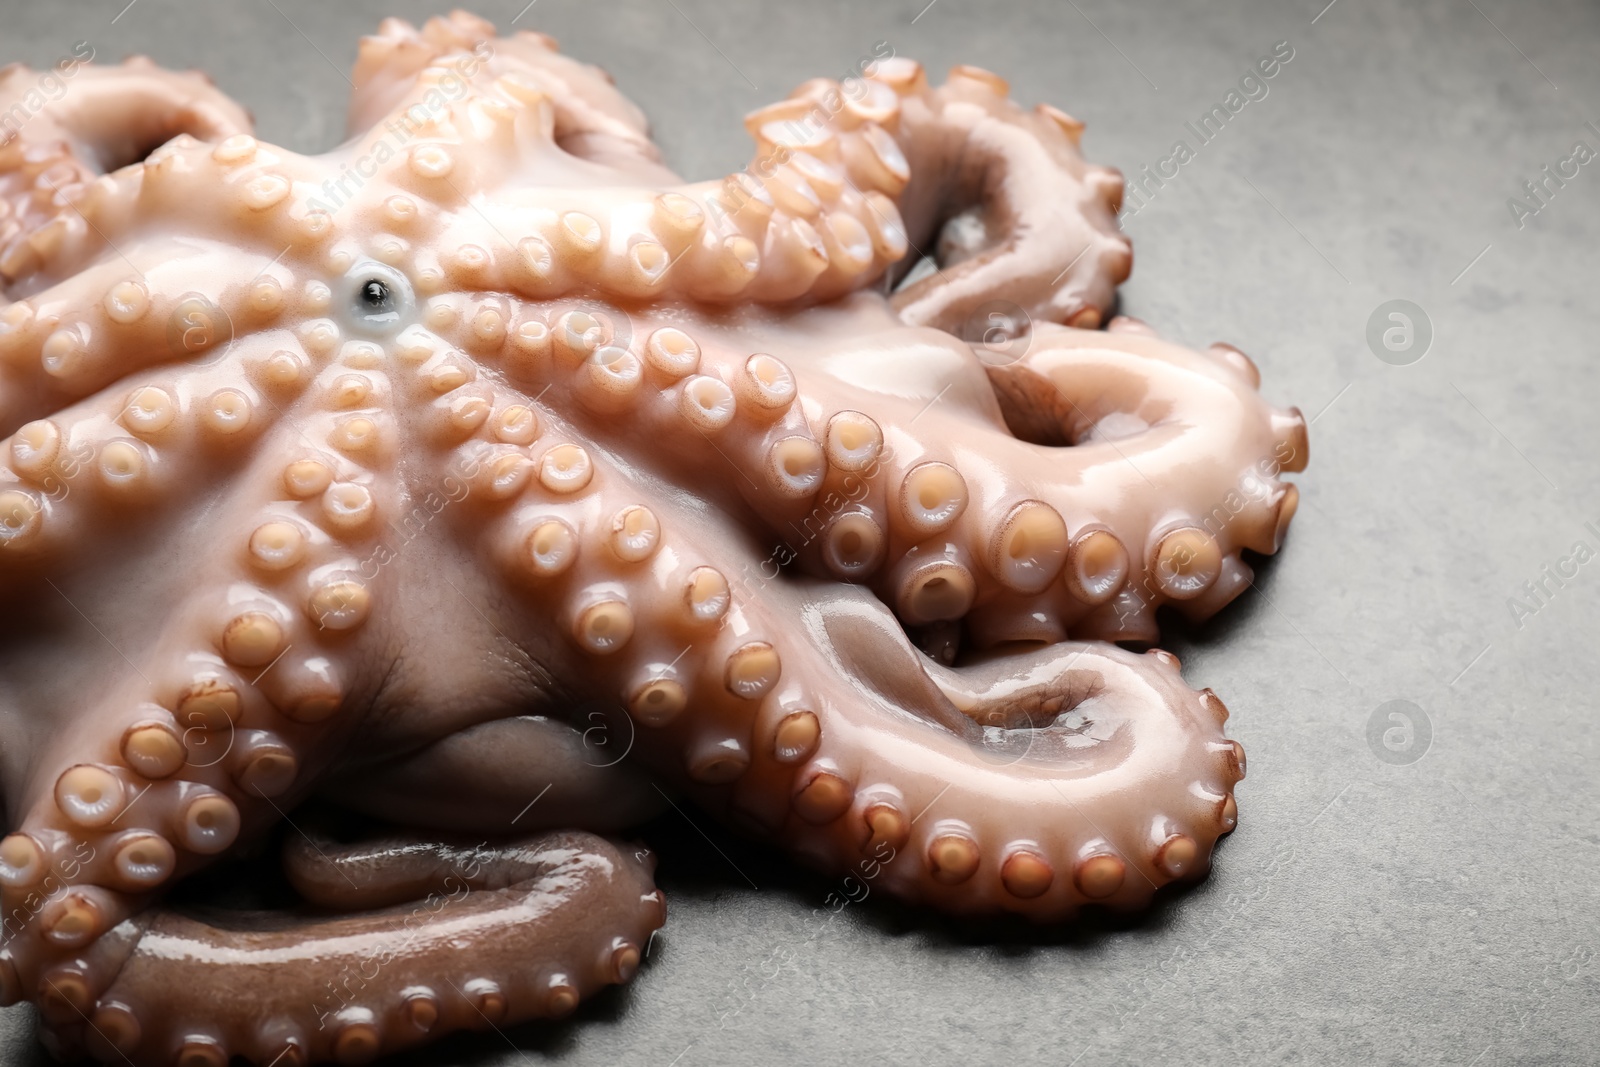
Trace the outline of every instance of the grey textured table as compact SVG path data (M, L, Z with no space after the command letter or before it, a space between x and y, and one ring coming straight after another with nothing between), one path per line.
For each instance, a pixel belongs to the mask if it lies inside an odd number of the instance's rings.
M1599 1052L1600 771L1593 685L1600 558L1558 583L1542 578L1581 542L1600 550L1599 367L1593 310L1600 165L1583 166L1540 205L1520 185L1572 156L1575 141L1600 150L1600 14L1593 5L1440 0L1397 6L1362 0L1259 2L981 4L967 0L882 4L536 0L519 21L556 34L567 52L605 66L650 113L671 162L692 178L727 172L749 157L739 116L812 75L841 76L881 40L939 70L966 61L1004 73L1022 102L1049 101L1088 121L1085 152L1134 176L1160 161L1277 41L1289 41L1293 60L1126 223L1138 253L1122 306L1190 344L1227 339L1255 356L1269 397L1315 417L1301 510L1286 551L1221 619L1174 642L1190 682L1219 690L1251 759L1239 831L1221 847L1213 877L1133 927L1043 936L913 920L872 899L824 922L812 916L829 887L713 830L724 856L682 823L658 826L672 916L637 981L559 1025L457 1039L408 1062L702 1065L762 1062L1151 1064L1390 1062L1476 1065L1595 1062ZM201 66L256 114L262 135L306 151L337 142L356 37L384 14L429 15L426 4L140 3L43 4L0 3L0 59L46 64L86 37L106 60L141 51L170 66ZM1390 299L1415 301L1432 325L1431 347L1377 358L1367 339L1369 317ZM0 1062L41 1063L26 1008L0 1012ZM525 0L494 0L480 12L506 27ZM1529 206L1520 227L1507 199L1521 194ZM1529 600L1522 583L1543 580L1550 595Z

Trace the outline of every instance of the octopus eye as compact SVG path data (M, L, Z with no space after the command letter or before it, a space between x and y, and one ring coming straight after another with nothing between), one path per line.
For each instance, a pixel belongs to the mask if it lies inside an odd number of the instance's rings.
M371 335L385 335L398 331L414 304L411 287L405 276L390 268L376 263L364 263L349 275L348 316L352 327L359 332Z
M389 311L392 307L392 294L386 283L380 279L369 279L361 288L361 299L373 313Z

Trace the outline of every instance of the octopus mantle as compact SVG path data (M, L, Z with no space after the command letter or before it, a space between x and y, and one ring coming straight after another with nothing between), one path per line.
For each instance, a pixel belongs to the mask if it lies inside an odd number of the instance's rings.
M1203 876L1216 838L1234 828L1244 761L1216 695L1190 689L1157 641L1160 606L1205 619L1252 582L1242 552L1276 552L1298 497L1279 475L1305 467L1305 422L1262 402L1251 360L1225 344L1191 352L1110 311L1132 253L1116 222L1121 176L1080 156L1081 124L1054 108L1019 109L996 74L960 66L936 89L910 60L876 60L859 80L812 82L748 119L756 160L728 180L686 185L662 164L641 115L600 71L560 56L552 40L455 14L419 29L391 19L361 45L348 143L316 158L257 142L244 112L199 75L63 60L56 100L22 67L1 72L0 233L0 780L9 835L0 844L0 1003L34 1000L51 1050L137 1064L361 1062L457 1029L565 1014L602 986L629 981L665 911L648 849L606 840L679 797L830 872L873 868L899 898L950 911L1067 920L1087 905L1136 910L1164 884ZM311 797L393 826L379 837L339 842L295 821L280 863L304 904L290 911L222 911L161 903L173 883L264 838ZM596 729L628 758L594 759Z

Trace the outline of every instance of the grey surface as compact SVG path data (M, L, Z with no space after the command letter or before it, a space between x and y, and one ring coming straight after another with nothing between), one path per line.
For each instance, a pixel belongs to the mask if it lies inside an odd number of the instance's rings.
M1039 939L1003 932L971 937L870 900L823 919L828 883L807 879L710 827L732 865L687 827L661 829L671 918L636 983L561 1026L457 1041L411 1062L704 1065L760 1062L1154 1064L1387 1062L1474 1065L1597 1062L1599 823L1594 674L1600 558L1518 626L1506 601L1580 539L1600 549L1600 480L1594 291L1600 162L1587 166L1519 231L1505 201L1580 139L1598 150L1600 15L1592 5L1446 0L1397 6L1362 0L1295 2L982 4L968 0L883 4L537 0L521 21L557 35L567 52L604 65L650 113L670 160L689 177L714 176L748 158L739 115L814 75L841 76L880 39L936 70L967 61L1004 73L1022 102L1050 101L1087 120L1086 153L1132 174L1155 160L1277 40L1290 40L1296 57L1128 226L1138 255L1123 307L1190 344L1229 339L1261 364L1267 397L1316 415L1302 507L1286 551L1259 586L1210 625L1175 642L1190 681L1222 693L1251 762L1239 795L1242 820L1209 881L1132 929ZM87 36L105 59L140 50L171 66L201 66L256 113L262 135L307 150L337 141L355 38L382 14L427 15L427 5L138 3L112 26L116 3L0 5L0 58L43 64ZM1393 297L1420 303L1436 330L1430 353L1411 367L1380 363L1364 341L1369 313ZM1410 766L1382 762L1366 739L1373 709L1396 698L1415 702L1431 721L1431 747ZM0 1012L0 1062L33 1062L28 1009ZM525 1L496 2L481 11L504 27Z

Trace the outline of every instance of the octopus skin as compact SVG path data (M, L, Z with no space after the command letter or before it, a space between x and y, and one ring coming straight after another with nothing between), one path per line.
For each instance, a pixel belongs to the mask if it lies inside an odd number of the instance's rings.
M1215 694L1191 689L1157 641L1161 606L1204 620L1252 582L1244 552L1275 553L1299 499L1281 475L1306 466L1305 421L1262 401L1255 366L1229 345L1192 352L1111 311L1132 254L1116 223L1121 176L1080 156L1081 124L1053 108L1019 109L996 74L960 66L936 89L913 61L889 57L856 82L813 81L747 119L756 159L727 180L686 184L663 165L641 114L599 70L460 12L418 28L390 19L360 46L347 144L313 158L256 141L247 114L199 75L162 71L145 60L76 69L69 91L36 111L0 149L0 782L8 835L0 843L0 1003L33 1000L51 1051L139 1065L361 1063L456 1030L566 1014L604 985L629 982L665 912L649 849L617 838L675 796L828 872L872 862L899 898L953 912L1068 921L1088 905L1137 910L1163 885L1204 876L1217 838L1233 829L1244 760ZM177 881L261 842L290 822L280 864L304 903L286 911L231 911L162 902ZM372 839L334 840L289 813L313 798L392 826ZM594 728L628 740L628 758L597 767L584 738ZM0 113L25 100L39 76L16 66L0 75ZM940 269L906 278L926 248Z

